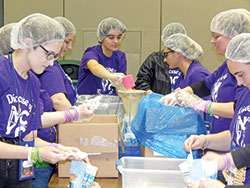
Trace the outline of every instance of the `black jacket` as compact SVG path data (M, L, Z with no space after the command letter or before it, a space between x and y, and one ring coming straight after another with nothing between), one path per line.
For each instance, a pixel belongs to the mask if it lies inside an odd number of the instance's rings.
M159 52L154 52L148 56L144 62L141 66L139 71L137 75L137 79L135 84L137 89L148 91L146 90L152 90L153 92L165 95L171 92L171 83L168 70L168 66L164 61L163 63L164 55L162 51Z

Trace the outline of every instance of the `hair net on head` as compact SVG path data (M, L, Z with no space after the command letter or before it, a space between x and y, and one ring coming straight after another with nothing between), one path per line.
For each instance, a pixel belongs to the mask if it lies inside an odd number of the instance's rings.
M231 39L229 43L228 44L225 55L226 59L228 59L235 62L248 63L250 63L250 33L242 33L244 34L240 34Z
M126 28L124 24L120 21L118 19L112 18L107 18L103 20L99 23L97 30L97 36L99 40L99 41L103 42L102 41L109 33L109 31L113 29L118 31L122 34L124 34L126 32Z
M210 28L211 32L215 32L223 35L227 37L232 38L236 35L242 33L249 33L250 31L250 13L248 10L244 9L233 9L229 10L221 12L214 17L211 23Z
M201 46L196 42L186 35L179 33L178 34L174 34L169 37L164 43L164 46L174 51L182 53L182 55L191 60L193 60L197 59L203 55L203 51Z
M163 43L167 40L167 38L174 34L179 33L185 34L186 36L186 31L183 25L177 22L172 22L174 23L171 23L165 26L165 27L162 31L161 39Z
M55 17L54 19L60 23L63 27L65 34L65 36L69 35L73 33L74 33L75 35L76 31L75 27L72 22L70 22L67 18L63 17Z
M22 49L34 47L40 45L42 45L48 42L59 41L64 41L65 35L64 31L61 25L55 20L45 15L37 13L28 16L19 21L13 29L12 28L11 35L11 47L16 50L17 49Z
M5 55L9 54L10 50L11 52L10 41L11 31L13 28L17 23L11 23L7 24L0 28L0 55Z

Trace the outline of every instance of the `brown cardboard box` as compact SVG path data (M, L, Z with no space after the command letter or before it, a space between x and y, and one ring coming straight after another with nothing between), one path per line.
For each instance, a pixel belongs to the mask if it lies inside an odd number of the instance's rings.
M98 171L96 177L118 177L118 172L115 165L118 158L118 132L119 120L117 115L95 115L92 120L88 122L76 123L70 123L62 124L58 126L58 142L63 145L67 146L71 146L78 147L82 151L89 153L96 154L94 155L89 155L89 157L91 164L98 167ZM60 162L58 165L58 177L70 177L70 162L68 161L66 162Z
M147 157L159 157L168 158L168 157L154 151L146 147L142 146L142 156Z

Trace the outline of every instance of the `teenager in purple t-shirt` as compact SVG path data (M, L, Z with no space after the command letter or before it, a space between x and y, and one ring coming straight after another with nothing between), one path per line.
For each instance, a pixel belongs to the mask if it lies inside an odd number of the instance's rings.
M79 77L77 85L77 91L79 95L105 94L108 95L116 95L116 88L112 86L111 82L119 86L120 79L126 74L127 66L127 62L126 57L124 52L118 50L122 41L122 37L126 30L125 25L118 20L114 18L106 18L99 23L97 30L97 35L99 39L100 45L95 46L87 48L82 58L79 70Z
M0 56L0 94L1 98L0 103L0 146L1 150L0 155L0 187L16 187L25 188L32 187L32 172L24 175L22 173L32 169L33 163L45 161L52 163L68 159L72 160L81 160L75 153L80 151L79 149L62 146L56 146L37 138L34 131L42 126L47 127L59 123L63 123L70 120L77 119L77 117L92 113L87 107L80 106L71 110L60 112L51 112L42 114L40 95L40 84L38 79L30 70L37 74L41 74L45 68L52 65L54 60L58 57L58 52L60 51L65 34L59 23L47 16L40 14L31 14L20 21L15 25L11 32L11 47L15 50L8 57ZM70 156L63 154L71 152ZM84 160L89 161L86 157Z
M197 59L201 57L203 53L201 46L189 37L186 35L178 33L178 34L171 35L168 39L164 41L164 46L163 51L165 55L164 61L168 64L170 69L172 69L179 68L183 74L183 76L178 78L175 82L175 84L174 88L184 88L191 84L195 83L202 80L207 76L210 74L208 70L197 61Z
M137 79L135 83L135 88L141 90L145 90L147 94L153 92L165 95L166 94L171 93L173 87L175 83L175 80L179 78L182 74L180 70L177 68L173 70L169 69L168 65L164 62L164 55L162 50L158 52L154 52L149 55L143 63L140 68L137 75ZM185 27L181 24L177 22L173 22L166 25L162 31L161 40L163 42L170 36L177 33L181 33L186 34L186 32Z
M235 104L235 110L233 118L230 125L230 130L224 131L220 133L202 136L193 135L186 140L184 146L186 151L193 149L204 147L216 150L234 151L247 146L250 145L250 73L250 53L249 49L250 45L250 33L243 33L236 36L229 42L225 55L227 62L228 69L231 74L235 76L238 85L246 86L241 91L237 101ZM237 174L233 177L232 182L237 182L233 180L241 175L244 183L250 185L250 168L246 166L246 169L240 169L244 173ZM225 163L229 163L225 155ZM210 158L205 156L207 160ZM226 164L226 166L231 166L228 164ZM214 160L211 157L210 160Z
M59 61L54 61L54 65L47 67L41 75L37 75L41 84L41 88L45 90L48 94L49 98L43 97L44 109L45 112L58 111L63 110L67 110L74 106L76 101L76 89L72 82L70 78L63 70L58 62ZM63 57L68 50L72 49L72 43L75 37L76 31L75 26L67 19L63 17L54 17L55 20L60 23L64 30L65 34L65 39L62 46L59 56ZM50 164L51 165L43 168L35 168L35 174L36 178L33 180L32 185L33 188L46 187L48 183L54 168L54 165ZM38 137L46 141L51 143L56 142L56 127L52 126L44 129L38 129ZM52 101L52 108L50 102L48 101Z
M210 133L217 133L229 129L230 124L232 116L234 111L233 107L233 103L237 98L238 92L240 92L240 88L237 86L235 78L231 75L227 67L226 62L224 62L220 67L209 76L202 81L191 85L178 92L173 93L169 95L163 96L162 101L166 104L176 104L176 98L179 98L179 102L186 107L190 107L199 112L203 112L208 113L209 108L209 115L213 114L217 116L213 118L212 126L210 129ZM211 28L212 36L211 43L215 45L218 54L224 56L228 42L232 39L231 38L238 34L246 32L250 32L249 13L246 9L232 9L230 10L224 11L216 15L212 20L210 30ZM207 95L211 95L213 101L206 101L198 98L201 97L209 96ZM189 93L194 94L199 96L200 97L194 96L190 95Z

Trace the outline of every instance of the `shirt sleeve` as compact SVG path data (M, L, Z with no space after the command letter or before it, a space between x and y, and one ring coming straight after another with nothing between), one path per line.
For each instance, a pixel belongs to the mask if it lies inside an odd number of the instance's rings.
M202 98L203 97L208 96L210 95L210 91L208 87L207 87L204 79L203 81L197 82L189 86L192 88L192 89L195 95L197 95Z
M250 167L250 145L247 146L238 150L234 151L231 153L232 155L233 160L235 164L235 165L238 169L247 166L245 167Z
M61 72L60 67L54 66L50 66L52 67L48 67L45 72L41 75L39 79L41 84L41 88L47 91L50 96L53 96L54 94L61 93L66 93L66 87L65 89L64 79Z
M154 63L154 58L152 58L152 54L150 55L149 55L141 66L139 70L137 75L137 79L135 83L136 87L136 89L145 90L145 91L150 90L151 90L151 86L153 79L154 70L154 66L153 66L155 62Z

